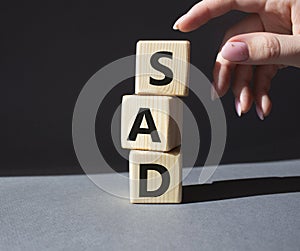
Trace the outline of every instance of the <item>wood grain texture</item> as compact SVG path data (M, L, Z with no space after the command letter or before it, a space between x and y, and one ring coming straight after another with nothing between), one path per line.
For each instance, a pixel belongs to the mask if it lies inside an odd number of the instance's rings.
M188 85L190 54L190 41L140 41L137 43L136 58L136 71L135 94L153 94L158 95L181 96L188 96ZM151 66L150 59L153 53L164 51L172 52L172 59L168 58L160 58L159 62L173 71L173 80L169 84L162 86L150 85L150 77L157 79L162 79L166 76L161 72L156 70Z
M135 150L130 151L129 162L130 190L130 203L180 203L182 199L182 156L179 147L172 151L167 153L147 151L143 151ZM168 170L170 177L170 181L169 186L165 193L159 196L155 197L141 197L139 192L140 186L140 165L143 164L156 164L164 166ZM162 183L162 178L160 174L156 171L148 170L147 184L148 190L156 190Z
M121 144L123 148L130 149L158 151L162 151L166 152L171 150L180 145L181 143L182 120L183 104L179 98L166 96L152 96L130 95L124 95L122 101L121 124ZM129 140L129 136L141 108L148 108L150 109L160 142L154 142L152 136L149 134L137 134L136 140ZM140 127L143 128L148 128L145 117L144 117Z

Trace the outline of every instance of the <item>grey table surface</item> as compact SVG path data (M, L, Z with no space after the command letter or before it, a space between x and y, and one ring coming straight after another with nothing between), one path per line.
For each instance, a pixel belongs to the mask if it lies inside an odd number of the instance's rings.
M135 205L129 204L128 200L119 198L98 188L86 175L27 177L0 177L0 250L161 250L300 250L300 160L277 162L227 165L219 166L208 184L201 185L197 184L198 178L202 168L194 168L184 181L183 194L183 203L175 205ZM113 180L117 174L100 174L102 179Z

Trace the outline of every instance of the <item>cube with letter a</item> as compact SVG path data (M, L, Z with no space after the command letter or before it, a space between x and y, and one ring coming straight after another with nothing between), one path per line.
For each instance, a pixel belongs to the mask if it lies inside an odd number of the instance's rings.
M129 95L124 95L122 101L121 124L121 144L123 148L128 149L142 150L157 151L161 151L165 152L173 149L181 144L182 117L183 103L179 98L166 96L151 96Z

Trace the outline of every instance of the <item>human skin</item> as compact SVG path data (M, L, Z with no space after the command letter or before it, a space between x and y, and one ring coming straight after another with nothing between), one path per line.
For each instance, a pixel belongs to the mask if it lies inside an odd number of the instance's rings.
M232 10L237 10L250 13L247 17L232 27L226 32L218 54L216 60L213 72L213 79L212 98L222 97L228 90L232 81L231 87L235 97L235 105L238 116L249 111L253 103L255 103L258 116L261 120L268 116L272 108L272 104L268 93L270 89L272 79L276 74L279 69L288 66L300 67L300 0L203 0L195 5L185 14L176 21L173 28L184 32L189 32L198 28L214 18L222 15ZM251 88L250 83L253 78L253 87Z

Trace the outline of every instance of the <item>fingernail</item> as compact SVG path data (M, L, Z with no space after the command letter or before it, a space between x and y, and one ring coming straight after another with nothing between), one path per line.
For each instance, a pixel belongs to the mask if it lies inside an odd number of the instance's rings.
M173 28L174 30L178 30L180 28L178 27L179 25L183 20L185 16L184 14L183 16L182 16L174 23Z
M215 90L214 86L214 82L212 83L211 92L211 97L212 101L213 101L218 98L218 95Z
M264 115L262 110L257 104L256 106L256 110L258 117L262 120L264 120Z
M263 112L265 115L268 114L268 111L271 105L271 102L269 96L267 94L263 94L265 95L262 95L261 100L261 108Z
M243 42L227 42L223 47L221 51L221 54L223 58L229 61L239 62L244 61L246 61L249 57L249 52L247 44Z
M235 108L238 116L241 117L242 114L241 105L239 98L235 98Z

